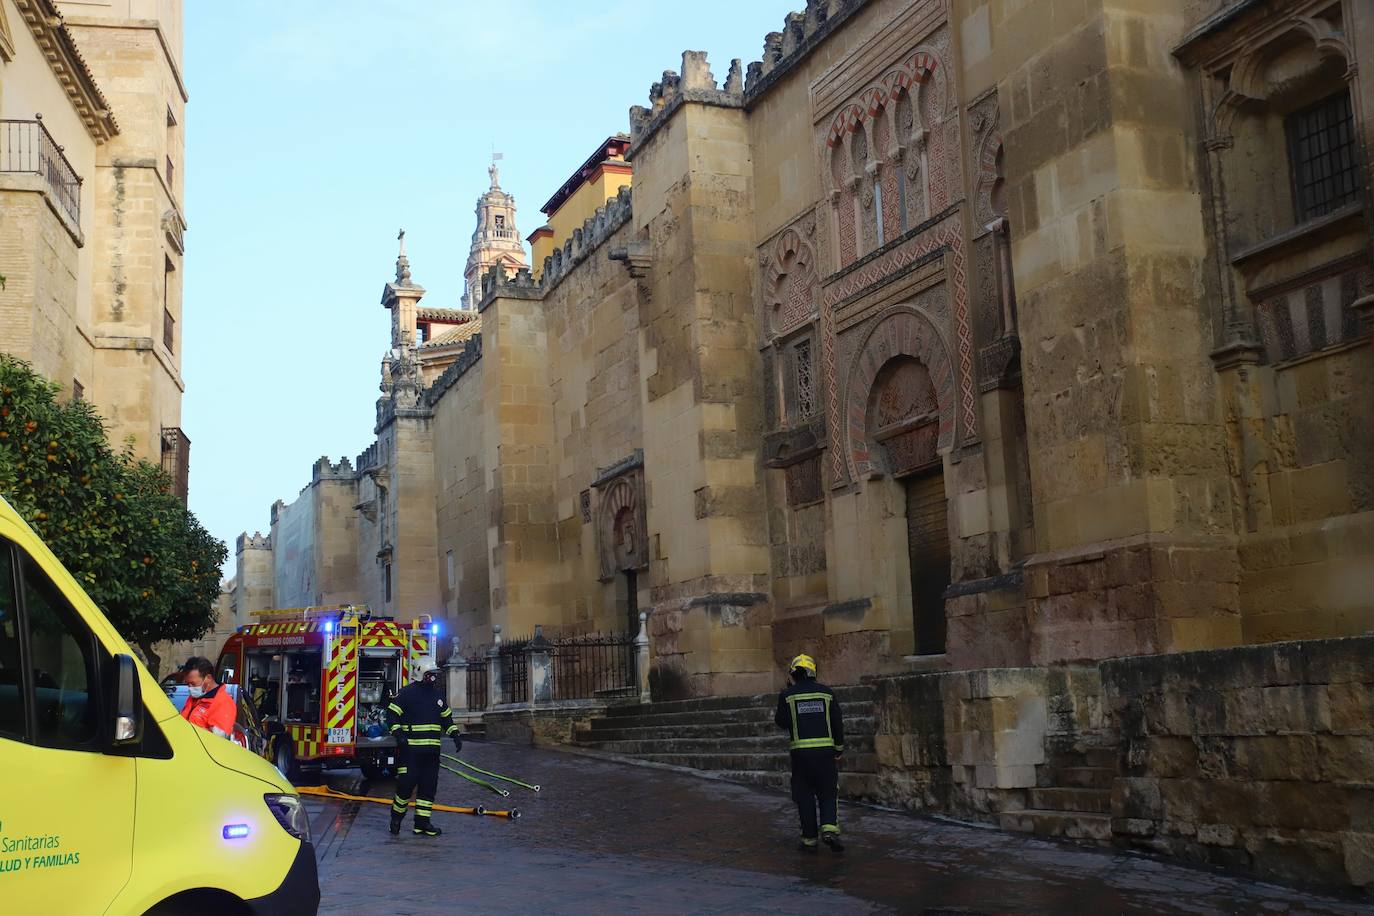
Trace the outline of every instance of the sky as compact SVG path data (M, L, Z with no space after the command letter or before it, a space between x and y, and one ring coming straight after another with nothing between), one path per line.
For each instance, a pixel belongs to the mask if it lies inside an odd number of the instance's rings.
M524 236L544 221L538 209L607 135L628 130L628 107L647 103L648 88L666 69L679 70L683 49L707 50L715 78L723 84L731 58L759 59L766 32L780 29L785 15L804 0L699 0L681 5L644 0L505 0L483 3L454 0L186 0L184 71L190 97L186 116L184 314L182 426L192 441L189 507L232 551L224 575L233 576L233 542L240 532L269 531L271 503L294 500L321 456L353 459L372 442L380 358L389 345L389 316L379 303L384 284L394 278L398 228L404 228L414 281L427 288L424 305L457 307L478 196L486 189L492 150L502 152L501 185L517 197L517 227Z

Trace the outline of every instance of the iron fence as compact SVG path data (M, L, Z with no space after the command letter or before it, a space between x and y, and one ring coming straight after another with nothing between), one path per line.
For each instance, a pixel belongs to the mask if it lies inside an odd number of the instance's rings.
M603 634L599 632L561 638L555 641L551 653L554 699L589 699L635 686L635 636L630 634Z
M532 637L506 640L499 648L499 659L502 676L501 680L502 692L501 702L507 704L529 702L529 657L528 650Z
M62 147L57 144L39 118L34 120L0 120L0 172L34 173L42 177L58 206L79 226L80 222L80 194L82 181L65 156Z
M467 697L468 709L472 711L481 711L486 709L489 703L488 694L488 664L485 656L474 656L467 659L468 666L466 671L467 685Z

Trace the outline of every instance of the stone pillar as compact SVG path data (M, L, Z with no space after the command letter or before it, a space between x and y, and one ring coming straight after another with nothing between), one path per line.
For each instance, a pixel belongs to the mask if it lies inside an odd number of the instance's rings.
M493 646L487 651L488 691L488 708L494 707L502 703L502 674L500 654L501 635L501 625L493 625Z
M456 713L468 711L468 697L467 682L468 662L461 652L458 637L452 637L451 651L445 665L448 702L451 710Z
M551 704L554 694L553 674L551 656L552 644L542 635L542 625L536 625L535 634L527 649L528 657L527 675L529 679L528 699L531 706Z
M649 703L651 699L649 678L650 660L650 642L647 632L647 612L641 611L639 615L640 629L634 641L636 653L636 677L639 690L639 702L644 703Z

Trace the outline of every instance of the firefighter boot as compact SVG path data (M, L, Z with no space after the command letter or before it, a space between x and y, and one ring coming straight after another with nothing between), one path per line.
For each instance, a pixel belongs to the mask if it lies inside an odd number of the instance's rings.
M393 811L390 818L389 831L392 835L399 835L404 815L403 813L397 813Z
M843 852L844 846L840 839L839 829L822 827L821 841L834 852Z
M442 830L432 824L429 818L421 818L417 817L414 822L413 831L414 835L420 835L434 837L441 835Z

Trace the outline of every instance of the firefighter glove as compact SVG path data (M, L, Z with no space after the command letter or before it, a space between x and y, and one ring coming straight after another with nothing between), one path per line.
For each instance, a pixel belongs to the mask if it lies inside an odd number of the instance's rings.
M463 745L461 736L455 733L452 738L455 748L455 753L461 753Z

